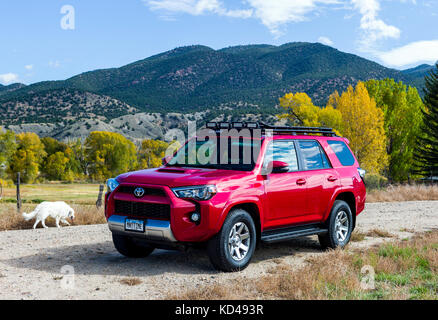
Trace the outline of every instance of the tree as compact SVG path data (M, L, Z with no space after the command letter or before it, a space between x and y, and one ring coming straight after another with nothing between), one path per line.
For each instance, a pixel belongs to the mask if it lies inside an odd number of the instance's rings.
M73 175L71 171L67 169L67 165L69 161L63 152L59 151L49 156L45 162L44 166L44 170L48 179L51 180L56 180L73 181Z
M98 131L95 131L90 133L85 142L85 154L89 172L91 178L97 181L102 181L109 178L134 169L137 168L136 146L130 141L118 133Z
M22 181L28 183L33 183L39 174L41 164L46 154L44 146L36 133L22 133L17 135L16 134L17 148L14 154L12 155L8 170L8 172L13 180L18 172L20 172Z
M147 139L143 140L141 146L139 150L139 157L140 167L144 169L149 168L154 168L158 167L162 165L162 159L165 155L166 150L169 146L169 144L163 141L157 140Z
M17 146L15 139L15 135L12 131L8 130L4 131L0 128L0 178L4 178L4 174L5 170L9 165L11 157L15 153Z
M363 82L358 82L355 89L351 86L341 95L337 102L337 109L342 115L342 124L339 130L343 135L349 139L351 148L363 168L372 173L380 174L386 167L388 163L388 157L386 151L386 139L384 127L384 112L379 108L377 108L375 100L369 96L368 92Z
M438 62L432 71L425 78L425 87L424 94L425 92L424 100L425 108L423 112L424 125L422 127L422 132L417 141L417 148L415 152L415 157L418 161L418 165L417 172L426 176L438 176Z
M335 128L339 128L342 122L342 117L340 112L330 105L325 108L321 108L314 105L310 97L305 93L299 92L295 94L291 93L286 94L284 97L280 98L280 105L287 113L279 115L279 118L285 118L292 122L294 125L311 126L325 126Z
M387 139L387 152L389 156L389 176L392 181L401 182L408 180L413 172L415 167L414 152L417 136L420 134L422 122L422 114L423 104L417 90L411 87L408 87L401 82L396 82L392 79L387 79L383 80L370 80L365 83L370 96L374 98L377 106L383 111L384 115L385 132Z

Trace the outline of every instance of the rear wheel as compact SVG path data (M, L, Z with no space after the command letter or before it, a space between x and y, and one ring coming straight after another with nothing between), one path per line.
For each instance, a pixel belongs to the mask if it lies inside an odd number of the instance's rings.
M254 222L249 213L241 209L237 209L232 211L226 219L219 233L214 236L208 243L208 253L211 262L216 269L228 272L242 270L248 266L255 250L256 242L256 231Z
M152 247L146 244L140 244L136 243L129 237L121 235L113 234L112 236L114 245L118 252L127 257L134 258L138 258L145 257L149 255L154 251L154 247Z
M327 222L328 232L323 235L319 235L319 242L323 248L330 248L343 247L348 243L350 239L353 226L353 222L351 210L348 204L344 201L340 200L336 200L332 208L331 213Z

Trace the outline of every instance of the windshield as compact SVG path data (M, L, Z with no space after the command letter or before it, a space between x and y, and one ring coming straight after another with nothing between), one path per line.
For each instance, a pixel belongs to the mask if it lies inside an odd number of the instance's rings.
M183 146L169 162L167 166L175 166L232 170L245 171L252 171L259 155L262 141L261 139L257 139L237 137L216 137L203 140L198 138L190 140Z

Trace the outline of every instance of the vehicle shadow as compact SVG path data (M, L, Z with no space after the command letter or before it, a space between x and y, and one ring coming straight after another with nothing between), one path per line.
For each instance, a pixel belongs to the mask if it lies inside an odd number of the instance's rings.
M156 249L149 257L134 259L124 257L116 251L111 241L98 243L66 246L45 249L31 255L8 259L1 259L0 263L18 268L39 270L43 270L53 274L59 274L62 267L66 265L73 266L77 275L104 275L139 276L162 275L166 273L212 275L219 273L211 265L205 249L190 248L187 252L163 250ZM256 250L252 262L261 262L279 258L290 257L300 253L322 252L317 242L311 238L303 238L285 242L273 244L260 244Z

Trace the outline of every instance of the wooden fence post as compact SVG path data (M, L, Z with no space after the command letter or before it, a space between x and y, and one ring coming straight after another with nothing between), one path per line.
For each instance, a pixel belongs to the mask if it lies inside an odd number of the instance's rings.
M18 172L17 175L16 191L17 205L17 210L20 214L22 205L20 190L20 172Z
M96 202L96 206L99 210L101 208L102 204L102 198L104 189L104 185L102 183L99 187L99 193L98 198Z

